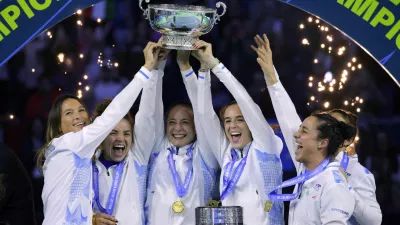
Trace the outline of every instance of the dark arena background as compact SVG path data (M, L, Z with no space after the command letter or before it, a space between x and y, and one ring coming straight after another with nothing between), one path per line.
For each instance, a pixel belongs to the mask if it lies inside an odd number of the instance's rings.
M256 34L266 33L271 43L274 64L282 82L302 119L317 110L343 108L357 114L359 118L359 133L354 146L359 156L359 162L375 175L377 198L383 213L383 224L398 224L400 215L400 88L379 63L348 37L321 19L282 2L270 0L222 0L227 6L227 12L208 34L200 38L212 44L214 54L246 88L255 101L261 108L265 117L272 126L277 123L262 72L256 60L257 56L250 47ZM78 11L73 15L42 33L25 46L0 68L0 142L6 144L16 153L28 172L33 185L36 215L38 224L43 220L41 193L43 185L43 178L36 168L35 157L37 150L43 146L48 113L54 100L61 94L73 94L81 98L92 113L96 103L106 98L112 98L131 80L138 69L144 64L143 49L148 41L157 41L160 35L152 29L138 6L138 0L108 0ZM176 52L172 51L168 58L163 84L163 99L165 107L177 101L189 101L176 62ZM222 83L212 77L213 104L216 111L233 99ZM215 8L216 0L150 0L155 4L166 3L200 5ZM281 157L284 170L283 181L297 175L285 145ZM191 59L192 66L196 71L200 68L196 60ZM138 110L139 100L132 109L133 114ZM285 216L287 220L288 209L286 203ZM291 193L292 189L287 188L283 192ZM277 130L277 134L282 138L282 134Z

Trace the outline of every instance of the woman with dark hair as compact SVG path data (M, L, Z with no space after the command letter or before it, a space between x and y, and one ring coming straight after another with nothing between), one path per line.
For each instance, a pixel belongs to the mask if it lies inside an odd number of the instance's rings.
M374 175L367 169L358 162L358 157L354 149L356 148L350 146L354 141L357 134L355 134L349 139L345 140L343 146L339 150L336 157L336 161L343 162L342 166L346 174L349 185L352 187L351 192L355 198L356 204L353 215L350 219L350 224L357 224L370 225L381 224L382 220L382 212L376 198L376 187ZM357 127L357 116L348 111L341 109L335 109L327 112L332 116L338 120L355 127Z
M50 110L47 126L46 140L48 143L38 154L38 165L43 172L44 178L44 185L42 196L44 207L44 225L67 224L92 224L92 201L93 197L92 186L92 158L96 149L110 132L129 111L140 92L142 88L148 81L152 75L152 71L156 65L161 44L149 42L144 50L145 64L136 74L134 78L113 100L101 116L97 117L95 121L90 124L89 114L79 98L72 96L63 96L58 99Z
M93 220L93 225L108 224L115 224L117 221L119 225L144 224L145 220L143 209L146 189L147 166L155 138L154 134L155 126L154 112L156 100L156 87L159 76L152 76L144 86L141 97L139 109L135 117L135 124L129 111L116 126L112 130L100 145L99 150L92 161L94 201L93 208L94 213ZM101 116L110 104L112 100L106 99L97 105L94 111L93 120Z
M357 124L358 120L357 116L352 113L349 111L342 109L333 109L325 112L328 113L338 120L343 122L349 125L353 126L357 128L357 131L355 135L348 140L345 140L343 147L340 148L338 154L341 152L346 152L348 156L352 156L351 157L355 156L356 152L355 153L356 136L358 135L358 131ZM342 159L342 157L339 158Z
M198 49L192 53L200 62L202 74L198 81L198 112L202 126L211 150L214 154L221 168L220 190L222 206L243 206L243 224L264 224L284 224L283 211L283 203L270 204L268 193L282 182L282 165L280 156L283 146L281 139L275 135L273 129L269 126L260 109L244 88L224 65L213 56L211 44L199 40L194 46ZM237 103L233 103L223 108L220 112L222 125L212 106L210 69L232 94Z
M252 46L252 49L257 52L258 56L257 61L262 68L278 121L294 164L296 168L298 176L282 183L274 191L269 194L271 200L275 202L286 201L290 201L289 217L288 220L290 225L299 224L346 224L353 212L355 204L355 200L349 190L344 173L340 166L339 162L334 161L338 149L344 145L344 142L356 134L356 128L339 121L327 113L315 113L307 117L302 123L291 100L279 80L272 62L272 54L267 37L264 34L264 40L258 35L254 38L259 48ZM293 194L278 194L279 189L294 185L296 185Z

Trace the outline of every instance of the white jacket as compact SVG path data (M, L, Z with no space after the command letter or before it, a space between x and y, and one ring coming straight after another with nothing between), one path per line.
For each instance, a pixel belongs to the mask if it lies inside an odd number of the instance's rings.
M193 143L193 176L187 192L181 199L177 195L172 174L171 173L168 162L168 155L171 153L166 149L172 146L165 134L163 118L163 106L161 96L161 85L157 85L158 107L158 122L155 124L159 125L157 136L159 138L156 143L149 165L150 169L148 179L147 198L145 206L146 220L146 224L153 225L195 225L195 208L206 205L207 201L212 200L211 196L215 188L216 172L218 165L204 138L203 131L199 129L196 112L195 115L195 123L196 127L197 141L186 146L179 148L178 154L173 155L174 162L182 184L190 166L189 159L186 155L188 149ZM197 90L196 75L191 68L181 73L187 88L188 94L194 108L196 108ZM183 203L185 208L183 212L179 213L172 212L172 204L180 199ZM162 76L163 71L159 70L158 76Z
M348 223L348 220L353 213L355 202L348 188L348 185L345 179L339 170L340 162L331 162L323 172L308 180L303 184L300 196L296 199L291 201L290 204L288 222L291 225L295 225L314 224L318 225L335 224L335 225L340 224L344 225ZM304 173L306 171L302 163L298 169ZM296 185L294 192L297 192L298 186Z
M363 225L377 225L382 223L382 213L379 204L376 199L376 187L375 183L374 176L370 171L361 165L358 161L358 157L359 156L355 155L350 158L346 173L351 190L350 191L355 199L356 204L353 215L349 220L349 224L354 225L360 224ZM343 152L340 152L336 157L337 161L341 162L343 156Z
M301 224L346 224L353 212L355 204L354 198L349 190L348 185L343 176L338 169L340 163L332 161L324 171L304 183L300 197L290 202L289 216L288 220L290 225ZM290 154L297 171L298 175L305 172L304 164L295 161L295 153L296 147L294 134L302 123L290 98L280 82L268 87L275 112L278 121ZM298 185L296 185L294 191L297 192Z
M243 207L243 219L245 225L251 225L284 224L283 207L283 202L276 202L268 213L264 211L264 206L268 200L268 193L282 182L282 166L280 158L280 154L283 147L282 141L274 132L267 122L258 106L252 99L244 88L235 78L222 63L214 67L212 71L226 87L236 100L243 114L245 120L250 130L254 140L243 149L243 156L248 155L247 163L239 180L232 192L222 202L222 206L239 206ZM227 164L232 161L231 151L232 147L224 132L219 119L214 110L212 105L210 77L210 73L199 73L199 113L202 126L207 137L207 140L222 169L220 183L220 191L222 194L223 186L223 175L225 172ZM233 169L234 170L242 160L240 152L235 149L240 159L235 162Z
M118 225L137 225L145 223L144 211L143 211L146 192L147 167L155 139L155 121L156 85L160 76L153 75L143 88L139 109L135 117L134 134L134 140L132 148L130 150L124 163L122 178L117 197L113 214L118 221ZM107 169L98 159L101 154L96 154L96 163L99 173L99 193L101 206L105 207L107 203L112 185L113 177L115 176L116 164ZM100 212L96 203L94 203L94 213Z
M44 179L44 186L42 194L42 198L44 206L44 225L67 225L71 224L88 225L92 225L92 201L93 197L92 186L92 158L96 149L110 132L128 112L145 84L152 74L146 68L142 67L135 77L114 99L101 116L96 119L93 123L85 127L80 131L76 133L72 132L65 134L58 138L53 139L45 153L46 159L43 167Z

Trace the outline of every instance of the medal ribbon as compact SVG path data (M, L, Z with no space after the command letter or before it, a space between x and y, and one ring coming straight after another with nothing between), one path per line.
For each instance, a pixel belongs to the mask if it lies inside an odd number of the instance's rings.
M273 200L290 201L295 199L299 196L303 183L304 185L304 182L314 177L320 173L326 168L329 163L329 159L327 157L318 167L311 171L305 173L293 178L286 181L285 181L274 190L268 196L270 200L275 201ZM278 194L278 190L282 188L292 186L297 184L299 184L298 188L296 193L290 194Z
M99 191L99 184L98 180L99 172L95 162L94 160L92 164L93 176L93 187L95 196L94 196L96 204L101 212L110 215L113 213L116 201L117 195L121 181L125 159L122 160L122 161L118 163L116 167L115 176L113 177L112 186L109 194L107 203L106 208L103 207L100 202Z
M232 170L235 163L238 157L238 156L236 152L233 148L231 149L232 161L227 164L225 172L223 176L223 189L220 200L222 201L223 200L232 192L241 176L245 167L247 160L248 154L242 159L236 168L233 173L233 177L231 177L232 175ZM251 144L250 145L248 149L250 150Z
M187 151L186 155L190 158L190 166L189 170L186 175L185 178L183 186L181 184L180 178L178 173L176 170L175 161L174 163L173 156L174 152L171 150L175 149L172 147L167 149L171 152L168 156L168 162L171 173L173 177L174 182L176 191L178 196L181 198L187 193L193 174L193 165L192 161L193 153L193 148L194 142L189 148Z

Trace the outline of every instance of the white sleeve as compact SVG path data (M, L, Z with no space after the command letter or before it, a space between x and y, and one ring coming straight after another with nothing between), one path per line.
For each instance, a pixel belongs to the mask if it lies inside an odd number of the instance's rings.
M139 163L143 165L147 165L156 139L155 135L156 135L155 131L156 127L155 121L156 109L156 99L157 95L156 90L159 77L156 70L152 70L153 75L145 85L144 85L141 97L139 109L135 117L134 132L134 145L137 147L131 148L136 150L131 152L139 162Z
M326 188L321 195L321 199L320 218L323 225L347 225L347 222L351 216L353 212L355 205L355 201L347 187L347 184L343 186L343 183L334 183Z
M294 134L299 128L302 122L297 114L296 109L294 105L286 91L281 83L278 79L278 82L272 86L269 86L268 89L276 116L285 141L291 157L298 173L300 163L295 160L295 156L296 146L295 141Z
M275 154L279 158L283 147L283 143L279 137L275 135L273 130L267 122L263 115L261 110L257 104L253 100L244 88L224 65L221 63L214 67L212 71L215 74L231 93L238 104L245 120L250 130L254 140L262 146L261 150L271 154Z
M211 89L211 83L210 72L208 71L207 73L203 73L199 74L198 85L198 108L197 113L199 116L199 120L205 135L206 139L211 151L212 151L221 167L223 166L223 161L225 153L229 145L229 142L221 125L220 120L215 112L213 108L212 102Z
M163 66L162 66L158 68L155 72L158 77L156 87L155 110L155 114L154 118L155 122L155 143L153 147L153 151L158 151L161 150L157 148L161 143L165 135L164 120L164 109L162 97L162 88L163 82L162 84L164 73ZM160 64L165 65L165 61Z
M353 215L359 224L368 225L374 225L382 223L382 213L379 205L377 201L375 192L376 188L374 178L372 174L364 174L366 175L360 179L351 191L354 197L356 202L355 209Z
M101 116L97 117L93 123L85 127L80 132L71 132L66 134L61 137L57 147L59 149L69 149L74 152L82 158L90 158L93 156L96 149L111 131L129 111L146 82L147 82L153 74L143 67L136 73L134 78L112 101Z
M219 166L215 156L214 155L209 146L203 129L199 118L198 109L198 90L197 77L195 73L192 68L185 71L181 71L182 76L188 95L193 107L194 115L194 120L196 132L197 140L197 144L199 147L200 153L202 157L207 165L213 168L219 168ZM202 73L200 73L199 76L203 77Z

